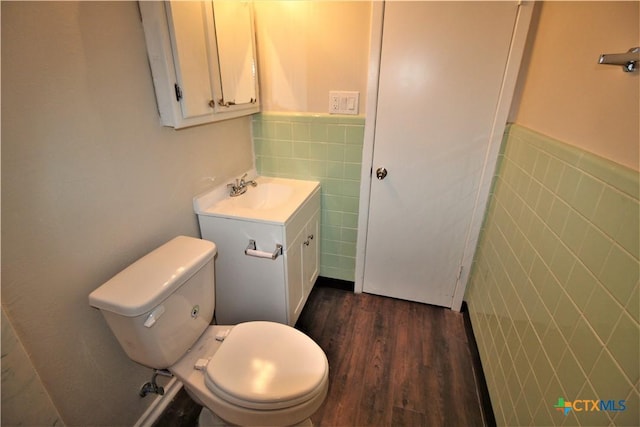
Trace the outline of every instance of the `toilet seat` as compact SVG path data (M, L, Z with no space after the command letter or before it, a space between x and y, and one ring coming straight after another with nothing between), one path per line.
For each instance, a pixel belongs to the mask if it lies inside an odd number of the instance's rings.
M326 383L328 375L328 362L322 349L311 339L296 329L278 323L255 321L239 324L234 327L208 363L204 378L207 388L219 398L231 404L250 409L261 410L269 410L289 408L306 402L322 393L326 393Z

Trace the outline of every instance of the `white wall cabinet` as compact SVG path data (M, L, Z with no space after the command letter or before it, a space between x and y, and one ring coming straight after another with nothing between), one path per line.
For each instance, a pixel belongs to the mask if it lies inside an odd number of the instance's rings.
M252 4L248 2L225 0L210 1L143 1L139 3L157 102L162 124L177 129L251 114L259 111L258 84Z
M247 321L266 320L295 325L317 278L319 267L319 241L320 190L318 186L310 196L284 224L220 216L198 214L202 238L216 242L218 252L215 260L216 276L216 320L218 324L235 324ZM283 252L275 259L248 256L244 252L250 240L255 240L257 251L273 252L277 244L283 245Z

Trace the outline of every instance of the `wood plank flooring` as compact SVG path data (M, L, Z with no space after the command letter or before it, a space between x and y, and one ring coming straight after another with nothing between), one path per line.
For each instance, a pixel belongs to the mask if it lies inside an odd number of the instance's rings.
M323 405L311 418L315 425L338 426L445 426L464 426L483 425L483 421L462 314L438 307L365 294L356 294L328 288L315 288L296 326L315 340L326 351L330 368L330 383L328 396Z
M311 418L315 426L483 426L484 421L462 314L442 308L367 294L358 294L333 288L315 287L296 326L316 341L326 353L330 368L329 391L325 402ZM173 404L155 425L188 426L195 425L190 411Z

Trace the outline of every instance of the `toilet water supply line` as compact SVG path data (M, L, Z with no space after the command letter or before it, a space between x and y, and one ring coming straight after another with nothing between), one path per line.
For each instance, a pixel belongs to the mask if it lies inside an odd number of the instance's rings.
M160 370L158 369L154 369L151 381L145 383L141 388L139 393L140 397L144 397L151 393L155 394L164 395L164 388L156 383L156 379L158 375L169 377L173 376L168 370L164 369Z

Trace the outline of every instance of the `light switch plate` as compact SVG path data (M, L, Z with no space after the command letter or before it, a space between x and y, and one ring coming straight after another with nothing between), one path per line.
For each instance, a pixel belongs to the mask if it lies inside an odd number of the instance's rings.
M357 115L359 111L359 91L329 91L329 114L340 114Z

